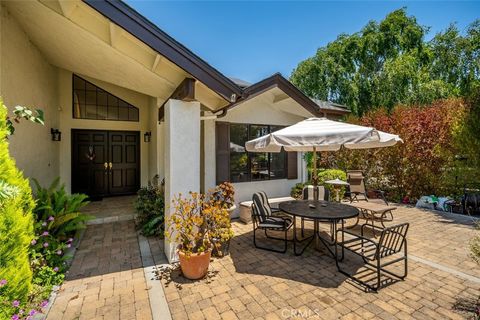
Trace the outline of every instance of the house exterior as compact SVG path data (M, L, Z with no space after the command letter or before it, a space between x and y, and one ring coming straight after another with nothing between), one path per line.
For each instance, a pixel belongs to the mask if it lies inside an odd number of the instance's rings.
M45 127L22 121L10 142L11 153L26 176L38 179L44 186L59 176L69 192L86 192L94 198L134 193L156 174L165 181L166 203L170 203L175 194L206 190L225 180L234 181L237 201L249 200L255 191L264 190L271 196L287 195L293 185L304 180L305 169L299 153L249 154L243 149L245 141L313 116L341 117L349 112L341 106L311 100L278 73L253 85L226 77L124 3L116 0L92 1L2 1L0 7L1 46L0 67L0 95L9 108L20 105L44 109ZM61 132L61 141L52 141L52 129ZM167 243L167 257L172 258L173 252Z

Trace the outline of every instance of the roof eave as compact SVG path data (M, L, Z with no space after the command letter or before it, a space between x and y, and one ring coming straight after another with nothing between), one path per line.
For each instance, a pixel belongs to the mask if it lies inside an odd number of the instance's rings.
M252 85L244 89L242 98L235 102L225 107L225 108L229 109L233 108L250 99L272 88L277 87L298 103L314 116L322 117L326 114L344 115L349 113L348 109L344 111L320 108L314 101L307 96L288 80L279 73L277 73Z
M88 5L113 22L162 55L214 91L227 101L234 102L242 95L242 91L240 87L191 51L164 32L132 8L120 0L82 0Z

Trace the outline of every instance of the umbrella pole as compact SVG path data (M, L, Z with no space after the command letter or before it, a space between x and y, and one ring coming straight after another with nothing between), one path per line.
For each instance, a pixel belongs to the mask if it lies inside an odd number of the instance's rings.
M316 148L314 145L313 150L313 164L312 177L314 189L314 200L316 200L317 201L319 196L318 191L318 187L317 189L318 183L317 164L317 155Z

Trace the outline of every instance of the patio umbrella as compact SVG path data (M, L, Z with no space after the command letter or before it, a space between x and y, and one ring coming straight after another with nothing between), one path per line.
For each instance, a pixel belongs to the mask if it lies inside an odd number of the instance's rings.
M314 186L318 186L317 179L316 155L317 151L338 151L343 147L349 149L359 149L376 148L392 146L399 142L403 142L398 135L391 134L376 130L375 128L362 126L330 120L326 118L310 118L275 132L247 142L245 146L247 151L252 152L280 152L282 148L286 151L309 152L313 152L313 178Z

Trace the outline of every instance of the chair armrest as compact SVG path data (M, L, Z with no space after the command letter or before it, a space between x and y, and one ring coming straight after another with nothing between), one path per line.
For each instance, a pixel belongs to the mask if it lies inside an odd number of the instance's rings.
M363 236L364 235L360 235L347 231L344 230L344 229L341 229L337 230L337 240L338 238L338 233L340 232L348 234L358 239L360 239L364 240L373 244L377 247L378 247L378 244L374 241L370 239Z
M361 233L362 237L364 234L364 228L367 227L371 229L376 229L382 231L384 230L384 228L377 226L366 223L361 226Z
M271 211L272 213L276 212L280 212L282 211L278 208L271 207Z

